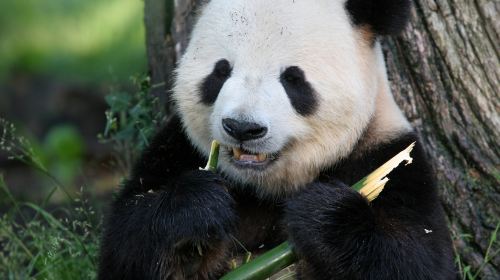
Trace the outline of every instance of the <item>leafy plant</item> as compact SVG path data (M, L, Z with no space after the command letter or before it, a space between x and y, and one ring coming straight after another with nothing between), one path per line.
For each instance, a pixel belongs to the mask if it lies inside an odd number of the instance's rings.
M50 171L43 159L43 153L39 150L35 149L31 142L24 136L17 135L16 127L11 123L4 119L0 118L0 152L3 151L7 156L9 160L17 160L38 171L51 181L55 185L50 193L51 195L58 189L62 191L71 202L72 196L64 184L55 176Z
M460 252L455 252L455 263L457 264L460 274L460 279L465 280L473 280L480 279L484 269L500 252L500 248L498 248L499 243L498 235L500 228L500 222L498 222L496 228L492 232L489 240L487 249L484 256L483 261L475 271L473 270L472 266L463 261L459 253ZM454 234L454 239L462 238L463 239L469 239L473 236L469 234L462 234L458 235Z
M96 278L99 232L99 218L93 210L84 194L82 189L76 194L76 198L72 198L61 183L48 171L30 143L25 137L17 136L15 126L5 120L0 119L0 150L7 154L10 159L22 161L48 177L56 185L41 205L16 200L7 186L2 175L0 173L0 197L4 198L0 207L8 210L0 216L0 279L92 279ZM60 187L72 201L74 206L66 206L48 211L46 205L51 197Z
M2 118L0 118L0 150L7 154L8 159L21 161L29 166L34 168L44 173L47 172L47 168L40 157L26 137L17 135L16 127L13 124Z
M141 150L149 144L149 140L157 130L161 123L165 115L163 106L159 103L159 98L150 94L150 90L151 86L149 77L139 76L132 79L133 83L137 86L138 90L133 93L113 89L110 94L105 97L109 108L106 112L106 117L107 121L105 131L99 135L99 139L105 143L111 143L116 152L115 157L120 168L125 173L129 170L133 162L138 156Z
M98 252L99 226L95 226L93 221L97 219L95 212L81 193L75 201L76 207L72 209L68 208L60 209L50 212L37 205L27 202L20 202L14 199L1 176L0 177L0 194L7 196L12 206L9 211L0 217L0 279L94 279L96 275L96 265ZM58 218L58 212L65 218Z

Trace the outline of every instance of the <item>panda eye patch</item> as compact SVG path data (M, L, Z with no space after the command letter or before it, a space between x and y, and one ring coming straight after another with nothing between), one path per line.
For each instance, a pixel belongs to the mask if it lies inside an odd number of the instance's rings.
M217 62L214 69L215 74L221 78L226 78L230 76L232 70L230 64L227 60L221 60Z
M201 96L201 102L207 105L211 105L215 102L217 98L219 93L227 79L231 76L232 68L228 60L222 59L215 63L213 70L203 81L200 88Z
M294 66L287 68L283 74L282 74L285 81L292 83L299 83L304 81L304 73L300 68L296 66Z
M299 67L295 66L291 66L286 69L280 76L280 81L284 88L290 100L292 105L297 113L301 115L305 116L313 114L317 107L317 99L314 90L309 82L307 82L305 74L303 70Z

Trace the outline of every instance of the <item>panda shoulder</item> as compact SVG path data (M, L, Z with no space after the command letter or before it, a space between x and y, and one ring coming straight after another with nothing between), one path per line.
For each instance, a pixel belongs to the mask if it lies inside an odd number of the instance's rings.
M426 184L430 185L434 185L434 176L430 162L427 158L420 139L415 131L411 130L403 130L384 139L380 139L376 142L371 142L359 143L350 155L322 173L321 179L339 179L350 185L355 183L381 166L413 143L415 143L414 150L410 153L413 160L411 164L406 167L403 163L391 173L389 177L390 181L397 182L405 182L409 183L413 182Z

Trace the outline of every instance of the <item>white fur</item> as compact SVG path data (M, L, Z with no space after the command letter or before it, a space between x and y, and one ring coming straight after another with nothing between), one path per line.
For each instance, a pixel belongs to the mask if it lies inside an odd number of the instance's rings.
M201 152L208 156L211 139L218 139L223 145L232 146L238 145L222 130L221 122L224 117L242 118L268 126L269 131L265 138L244 146L251 151L267 153L281 151L281 157L265 171L241 170L231 165L227 156L222 154L219 166L232 180L259 186L263 194L280 194L291 191L312 181L322 169L349 155L372 119L376 128L386 135L407 125L406 121L390 95L380 46L374 48L364 40L363 32L352 28L342 1L320 0L212 0L205 7L193 32L191 41L177 69L177 77L173 95L188 136ZM289 66L298 66L304 70L307 79L315 90L319 101L319 107L313 115L306 117L299 116L293 108L279 79L281 73ZM213 106L207 106L201 103L199 90L202 80L211 73L216 62L221 59L227 59L233 67L232 75L226 82Z

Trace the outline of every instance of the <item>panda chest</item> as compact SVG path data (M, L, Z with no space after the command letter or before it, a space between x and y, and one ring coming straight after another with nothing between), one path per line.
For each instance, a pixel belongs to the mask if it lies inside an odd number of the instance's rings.
M235 237L236 239L234 251L239 252L244 252L249 251L255 254L259 254L273 248L286 240L286 234L283 225L283 210L282 203L278 203L273 201L264 202L252 196L244 195L235 195L236 205L236 209L239 219L238 231Z

